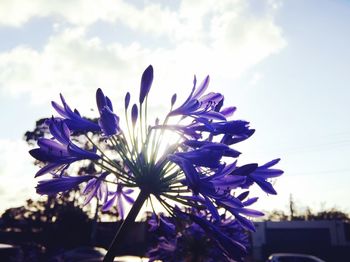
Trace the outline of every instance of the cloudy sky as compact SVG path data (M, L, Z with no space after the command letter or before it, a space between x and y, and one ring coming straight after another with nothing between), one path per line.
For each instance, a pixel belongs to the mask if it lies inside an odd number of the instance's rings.
M300 207L309 206L314 209L337 207L350 212L349 192L350 180L349 158L350 154L350 76L349 72L350 64L350 2L345 0L247 0L193 1L101 0L97 6L94 0L51 1L39 0L1 0L0 5L0 97L1 116L0 143L0 212L8 207L22 204L26 198L35 196L34 187L36 182L33 177L36 170L27 152L29 148L23 140L24 131L34 128L35 120L54 114L50 106L50 100L58 100L60 92L64 94L70 105L89 115L94 115L94 95L96 88L101 87L112 99L118 109L127 89L137 95L141 73L151 63L155 68L155 80L150 95L151 107L155 113L165 109L175 89L181 101L191 89L193 74L200 78L211 75L211 89L225 94L227 104L238 106L236 118L248 120L257 131L253 137L237 148L243 152L240 163L257 162L261 164L277 157L282 157L279 167L285 170L285 175L274 183L280 196L267 196L260 193L261 200L257 207L264 209L286 209L291 193Z

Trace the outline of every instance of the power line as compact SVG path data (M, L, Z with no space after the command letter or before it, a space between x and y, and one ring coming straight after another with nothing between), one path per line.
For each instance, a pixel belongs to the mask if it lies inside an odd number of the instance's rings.
M340 173L345 173L349 172L350 174L350 169L336 169L332 170L327 170L317 171L297 172L288 172L288 174L299 175L314 175L323 174Z
M284 147L280 145L278 148L274 148L274 151L270 150L266 151L267 150L260 151L256 151L256 153L262 154L266 153L277 152L281 152L290 154L301 153L314 152L323 150L327 150L348 147L349 147L350 150L350 139L346 140L334 141L331 142L318 144L308 145L304 145L297 147Z

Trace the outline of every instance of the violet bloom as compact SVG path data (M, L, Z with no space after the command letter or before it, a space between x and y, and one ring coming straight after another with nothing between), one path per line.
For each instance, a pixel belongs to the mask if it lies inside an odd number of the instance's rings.
M74 162L86 159L93 160L99 159L99 155L98 155L93 151L88 151L81 148L75 145L70 139L70 131L67 126L65 122L59 119L52 119L48 121L50 131L54 138L54 140L50 139L42 138L38 140L39 148L33 149L28 152L36 159L43 162L48 163L47 165L42 168L37 172L35 176L37 177L52 171L55 170L64 170L69 167L70 164Z
M220 135L235 137L243 137L243 136L247 137L251 136L254 132L249 127L249 122L240 120L234 120L230 121L221 121L213 123L197 125L192 125L190 128L196 131L204 132L209 133L215 136Z
M176 109L172 110L169 114L171 116L179 115L190 116L197 118L214 119L218 119L225 120L225 116L215 111L215 107L219 104L223 97L220 93L210 93L203 95L208 87L210 79L208 75L198 87L196 87L197 82L196 77L194 77L193 86L192 90L189 96L181 106Z
M174 160L174 157L184 159L197 166L200 166L212 168L218 168L220 165L220 161L224 154L224 150L216 149L208 149L203 148L199 149L187 152L182 152L176 153L172 156Z
M170 236L175 236L176 234L176 228L174 224L173 224L165 218L163 214L158 215L158 216L153 213L151 218L148 221L149 227L150 225L149 230L150 232L154 232L160 230L161 230L163 235Z
M113 108L112 104L110 100L107 96L105 96L102 90L98 89L96 93L96 96L97 106L100 114L99 125L101 129L106 136L110 136L119 133L120 130L119 125L119 117L114 113L113 112Z
M63 192L74 189L75 188L82 183L87 181L93 178L93 176L87 175L85 176L78 176L74 177L68 176L55 176L51 179L43 180L39 181L37 186L36 187L36 192L39 194L44 195L55 195L58 193Z
M82 192L83 195L85 195L84 205L88 204L93 198L93 197L97 197L103 204L107 201L108 193L108 188L107 183L105 180L107 176L109 173L108 172L104 172L97 177L95 177L90 180L89 180L84 189Z
M251 164L246 166L245 169L248 170L244 173L246 174L240 174L246 176L246 183L241 187L244 188L248 188L254 183L255 183L265 192L269 194L276 195L277 193L270 182L266 181L268 180L266 179L275 178L282 175L284 171L277 169L271 169L271 167L277 164L280 160L281 159L275 159L261 166L259 166L256 164Z
M197 148L209 150L218 150L222 151L222 155L224 156L231 157L238 157L241 153L236 150L235 150L224 143L220 143L208 141L188 140L187 140L183 143L186 145L193 148Z
M223 205L234 217L237 222L244 228L250 231L255 231L255 227L253 223L249 218L260 217L264 215L265 214L261 212L256 210L250 209L245 207L247 204L243 203L244 207L239 207L235 207L227 205Z
M102 208L103 211L107 211L115 205L116 205L119 214L122 219L124 219L125 215L125 203L132 205L134 202L133 198L129 195L134 191L131 189L123 188L123 187L120 183L117 187L116 191L113 193L111 193L112 197L107 201L105 203Z
M175 240L170 241L164 237L160 237L158 240L158 244L156 248L149 250L147 255L149 256L149 262L158 261L170 261L168 262L175 261L181 261L177 259L176 247L176 243Z
M73 112L66 102L62 94L60 94L61 101L63 106L62 106L57 103L53 101L52 100L52 105L57 112L64 118L64 121L68 127L71 131L81 131L87 132L89 131L96 132L101 130L98 124L97 124L86 119L82 117L76 108Z

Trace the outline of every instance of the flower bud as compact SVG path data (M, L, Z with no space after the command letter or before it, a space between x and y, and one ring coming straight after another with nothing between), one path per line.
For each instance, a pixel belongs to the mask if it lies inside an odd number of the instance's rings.
M134 104L132 108L131 116L132 120L133 127L134 126L135 126L138 116L138 108L136 104Z
M127 109L129 105L130 101L130 94L128 91L125 96L125 109Z
M141 105L143 103L145 98L148 94L150 90L153 80L153 69L152 65L149 65L143 73L141 80L140 94L139 101Z

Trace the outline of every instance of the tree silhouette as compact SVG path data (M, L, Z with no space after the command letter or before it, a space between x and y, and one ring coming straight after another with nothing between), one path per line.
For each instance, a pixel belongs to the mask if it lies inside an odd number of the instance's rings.
M315 213L309 206L303 212L299 211L291 194L289 201L289 207L290 215L281 210L274 210L270 212L267 212L265 220L270 221L305 221L328 220L335 220L339 221L350 222L350 218L349 214L342 211L334 207L330 209L324 209Z

